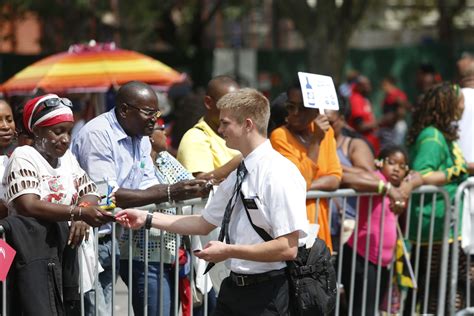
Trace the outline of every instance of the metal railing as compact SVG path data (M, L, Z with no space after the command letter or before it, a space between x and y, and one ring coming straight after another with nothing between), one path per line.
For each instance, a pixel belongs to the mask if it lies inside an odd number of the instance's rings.
M415 280L424 279L423 287L401 298L399 311L408 310L410 314L430 312L429 305L429 298L435 296L433 291L437 291L436 315L454 315L456 311L454 304L458 278L458 238L453 238L450 243L450 233L455 237L459 234L459 212L461 200L467 189L474 187L474 182L467 181L459 185L453 205L448 194L442 187L424 186L414 191L408 203L403 230L403 238L408 239L411 226L416 228L416 236L411 253ZM392 295L395 291L393 284L395 257L387 267L389 284L387 291L382 289L382 249L386 227L383 227L388 210L382 203L378 255L376 264L369 262L370 238L366 239L363 265L364 282L357 284L355 273L350 273L350 284L342 284L344 246L341 241L334 250L337 254L336 266L338 287L335 315L340 315L345 306L348 315L354 315L356 303L354 295L355 291L360 291L362 296L361 315L367 315L367 299L373 301L375 307L374 314L378 315L380 302L384 299L380 294L385 293L388 308L387 312L391 313ZM323 199L334 200L339 199L339 204L343 211L338 218L341 224L347 219L345 211L349 203L347 199L355 199L355 224L353 236L353 251L350 260L351 271L356 269L361 203L361 199L366 199L363 205L368 205L367 228L367 236L371 233L372 222L371 215L374 208L374 199L380 196L373 193L362 193L349 189L343 189L332 192L310 191L307 195L307 199L316 201L317 212L313 222L318 222L319 202ZM415 195L419 195L419 210L431 203L430 223L427 242L421 238L422 216L418 216L417 220L411 223L412 202ZM141 208L150 211L172 207L177 207L177 214L181 214L184 208L191 208L190 213L194 214L197 206L205 205L206 200L194 199L171 205L167 203L156 205L151 205ZM173 314L179 315L179 297L178 292L179 270L179 247L182 237L177 234L174 261L174 275ZM133 275L132 242L133 231L129 231L128 286L128 314L132 315L132 295L134 291L132 279ZM433 264L433 246L441 247L438 280L430 280ZM376 265L375 297L366 297L372 289L367 279L369 265ZM435 227L436 202L442 200L444 204L444 212L443 227ZM161 316L163 311L163 253L160 252L160 289L159 310ZM148 315L148 282L144 282L144 315ZM6 282L2 283L2 315L6 315ZM112 315L115 315L116 291L115 282L112 282ZM468 272L466 286L467 297L466 306L470 306L470 278ZM193 258L191 258L190 280L192 291L194 288L194 276ZM434 240L434 232L443 229L441 244ZM149 261L147 254L144 258L145 277L147 281ZM350 294L345 305L341 295L343 287ZM81 285L81 311L84 316L84 292ZM115 260L112 260L112 271L114 278L118 275ZM149 232L145 233L145 254L149 252L148 246ZM112 258L115 258L116 239L112 238ZM98 279L98 265L95 271L95 290L99 288ZM207 293L204 293L204 314L207 315ZM112 236L117 236L116 224L112 223ZM437 281L439 287L434 289L430 285L431 281ZM94 243L97 250L99 237L96 232ZM343 238L344 232L342 228L338 234L340 242ZM420 256L422 250L426 258L424 266ZM337 225L329 217L329 226ZM451 270L448 276L448 261L451 261ZM96 296L95 313L99 316ZM160 245L163 245L163 232L160 236ZM448 288L450 289L448 299L446 296ZM0 233L4 229L0 225ZM449 302L447 307L443 302ZM193 307L191 302L191 316Z

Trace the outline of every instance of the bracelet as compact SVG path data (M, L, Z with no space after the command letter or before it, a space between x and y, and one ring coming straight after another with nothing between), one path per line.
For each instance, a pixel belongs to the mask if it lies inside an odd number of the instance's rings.
M80 202L77 206L82 207L88 207L92 205L96 205L92 203L87 201L82 201L84 202Z
M377 192L378 194L382 194L383 190L385 186L385 184L383 180L379 180Z
M82 213L82 207L79 206L79 215L78 213L79 219L81 219Z
M167 189L168 202L171 203L173 203L171 196L171 192L170 188L171 186L172 185L168 184Z
M151 213L147 213L146 219L145 222L145 229L150 229L152 225L152 223L153 215Z
M71 222L74 221L74 214L73 212L75 208L75 205L70 205L69 211L70 219Z

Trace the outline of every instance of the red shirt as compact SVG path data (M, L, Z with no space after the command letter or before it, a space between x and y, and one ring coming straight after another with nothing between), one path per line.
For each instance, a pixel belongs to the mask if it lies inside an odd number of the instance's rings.
M375 121L375 117L372 111L372 107L370 101L365 97L357 91L353 91L349 99L351 107L351 115L347 123L355 129L358 130L358 126L361 122L366 123L371 123ZM370 130L363 133L363 135L369 142L373 147L377 155L379 148L379 142L374 130Z

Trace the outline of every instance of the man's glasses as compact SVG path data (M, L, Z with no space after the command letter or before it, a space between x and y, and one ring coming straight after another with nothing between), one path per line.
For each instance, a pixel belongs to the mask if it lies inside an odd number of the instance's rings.
M126 103L124 103L128 106L133 108L137 110L143 114L148 117L152 117L157 118L161 115L161 113L158 109L157 111L152 110L148 110L142 109L133 105Z
M63 105L72 108L73 106L72 102L69 99L65 98L50 98L52 99L48 99L40 103L44 104L45 107L56 107L60 105Z

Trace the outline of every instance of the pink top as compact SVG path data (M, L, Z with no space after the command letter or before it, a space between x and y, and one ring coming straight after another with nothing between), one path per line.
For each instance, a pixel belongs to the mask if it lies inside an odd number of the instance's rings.
M369 255L369 261L378 265L379 248L381 237L380 235L382 226L382 200L385 205L384 213L385 211L383 230L383 241L381 266L388 266L392 260L396 243L397 236L396 229L397 217L391 210L389 206L390 202L389 197L377 196L373 196L372 207L373 205L373 210L371 214L371 225L369 238L370 238L368 253ZM358 242L357 252L360 256L365 257L366 241L367 236L369 233L368 224L369 204L370 196L360 197L359 219ZM348 245L354 249L354 233L348 241ZM376 175L385 182L386 180L385 176L377 170Z

